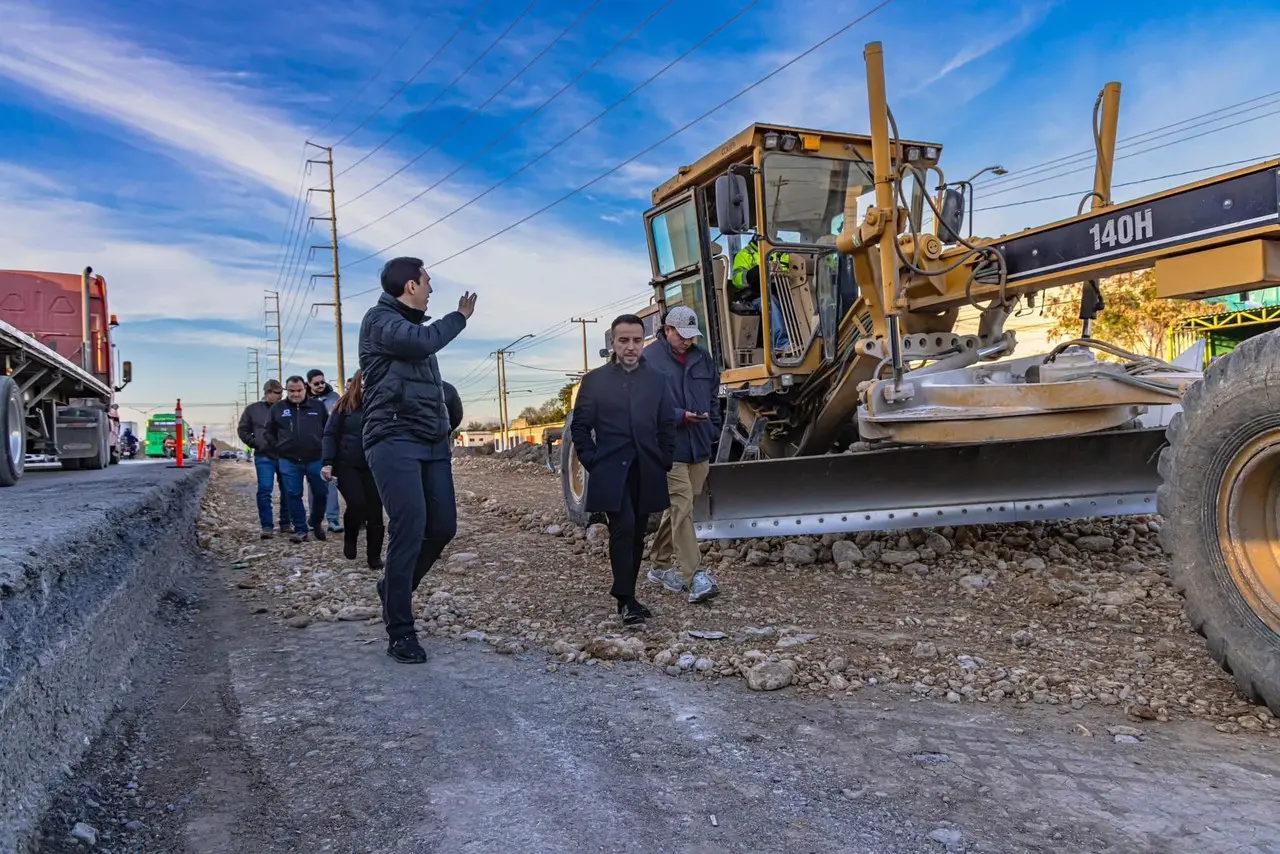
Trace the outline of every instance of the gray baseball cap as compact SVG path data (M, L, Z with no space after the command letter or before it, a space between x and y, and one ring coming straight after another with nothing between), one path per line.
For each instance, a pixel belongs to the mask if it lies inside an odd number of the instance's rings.
M666 317L665 324L679 331L680 336L686 339L693 339L702 334L698 326L696 314L692 309L686 306L676 306L669 311Z

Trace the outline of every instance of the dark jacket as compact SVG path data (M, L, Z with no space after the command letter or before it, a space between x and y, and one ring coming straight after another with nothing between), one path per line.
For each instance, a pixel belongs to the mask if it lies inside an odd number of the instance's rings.
M272 404L262 400L249 404L242 412L237 431L239 439L259 456L266 459L274 459L276 454L271 450L267 433L267 428L270 418Z
M324 391L318 395L308 389L309 396L318 398L324 403L327 412L331 414L340 396L337 392L330 384L326 383Z
M451 312L428 326L422 326L427 317L384 292L363 318L359 338L359 359L364 385L364 446L366 450L384 439L401 438L427 444L447 441L450 433L450 420L436 354L466 327L466 318L459 312Z
M615 362L588 372L581 383L570 420L570 434L579 459L589 473L585 503L586 512L606 512L620 510L629 467L636 466L639 482L638 513L657 513L669 506L666 472L672 468L675 439L674 399L663 374L651 367L643 357L637 369L629 373Z
M454 386L447 382L442 382L445 402L448 414L451 434L461 425L464 415L463 405L459 394Z
M360 408L347 412L334 411L329 416L324 429L322 445L322 463L326 466L349 466L357 468L367 469L368 465L363 446L362 430L363 426L363 413Z
M644 355L649 364L666 376L675 400L677 425L674 458L676 462L697 463L710 460L714 443L718 440L721 429L721 416L718 397L719 387L719 371L707 350L696 345L688 348L683 365L675 356L665 336L661 336L645 348ZM709 421L684 422L685 411L709 414Z
M318 462L322 455L322 442L327 416L323 401L309 396L300 404L294 404L286 397L271 407L267 428L268 446L272 454L278 458L300 462Z

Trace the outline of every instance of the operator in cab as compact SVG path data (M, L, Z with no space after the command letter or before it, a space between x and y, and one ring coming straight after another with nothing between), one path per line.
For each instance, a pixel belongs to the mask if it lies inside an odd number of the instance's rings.
M756 309L761 308L760 252L758 235L753 235L752 239L735 255L732 268L731 284L734 291L731 295L733 301L744 303ZM772 342L775 350L785 350L790 348L789 338L783 321L781 309L775 295L770 293L769 313ZM781 272L789 271L789 254L783 253L774 257Z

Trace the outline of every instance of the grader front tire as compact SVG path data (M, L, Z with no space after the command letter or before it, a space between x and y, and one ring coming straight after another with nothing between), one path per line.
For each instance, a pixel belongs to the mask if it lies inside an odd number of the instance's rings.
M1244 341L1234 352L1214 363L1184 397L1183 410L1174 417L1167 431L1169 445L1161 451L1158 511L1165 518L1161 533L1164 548L1171 554L1171 579L1185 597L1189 621L1206 639L1209 652L1251 700L1263 703L1280 715L1280 332L1271 332Z

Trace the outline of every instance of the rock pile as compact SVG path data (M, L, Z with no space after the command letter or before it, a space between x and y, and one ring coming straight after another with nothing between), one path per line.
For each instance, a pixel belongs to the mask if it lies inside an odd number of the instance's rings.
M1280 735L1269 711L1244 702L1185 621L1182 601L1170 585L1156 517L1039 524L997 525L817 537L765 538L701 544L706 564L716 575L723 594L708 605L693 606L640 579L641 597L657 614L641 634L624 633L609 599L605 527L578 528L564 517L558 479L530 464L477 458L455 460L461 524L450 554L423 584L416 605L422 631L489 643L502 653L542 649L553 657L550 668L640 660L681 678L742 677L753 690L791 688L824 696L886 687L948 702L1048 705L1067 710L1110 706L1134 720L1211 719L1224 731L1260 731ZM338 545L332 542L280 550L279 558L232 554L246 564L243 583L270 595L278 617L302 626L307 620L376 619L375 575L341 559ZM216 510L223 521L238 513L246 533L252 533L252 501L242 492L237 509Z

